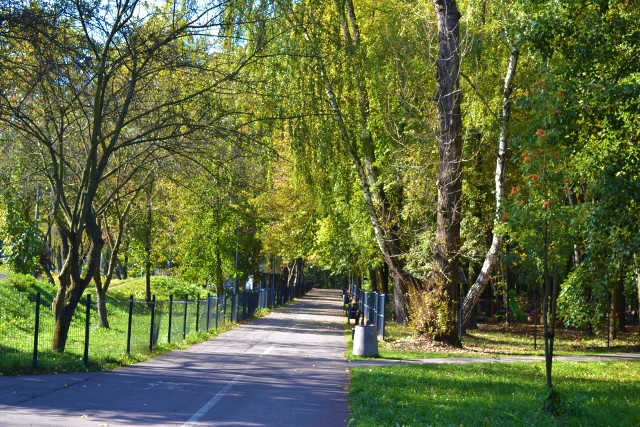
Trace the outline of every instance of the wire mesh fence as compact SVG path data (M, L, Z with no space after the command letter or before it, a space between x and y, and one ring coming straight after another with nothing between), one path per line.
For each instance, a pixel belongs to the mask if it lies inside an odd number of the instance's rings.
M288 288L249 290L236 294L191 298L187 296L162 300L140 301L130 297L128 301L106 299L104 306L107 313L108 326L101 324L98 306L89 295L78 304L70 323L64 353L51 350L56 328L51 309L51 299L44 298L38 293L21 306L31 308L16 310L0 301L0 373L4 370L16 371L21 367L36 367L49 365L61 371L71 370L73 365L90 364L92 359L107 361L121 355L152 352L157 346L182 341L192 334L220 329L233 322L238 322L253 316L257 310L274 308L308 292L312 286L306 285Z

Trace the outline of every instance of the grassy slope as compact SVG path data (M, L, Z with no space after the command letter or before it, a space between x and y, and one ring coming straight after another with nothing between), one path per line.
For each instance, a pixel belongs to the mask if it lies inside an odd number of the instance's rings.
M79 305L69 336L65 353L61 354L48 350L53 329L51 302L55 294L55 288L45 281L38 281L29 276L15 275L10 274L8 280L0 280L0 375L76 371L86 370L82 360L84 336L84 307ZM163 343L156 347L154 353L148 353L149 331L148 311L142 302L136 303L134 311L138 313L135 318L131 355L126 355L126 339L129 295L133 294L136 301L144 298L144 279L134 279L121 282L116 281L108 293L110 330L98 327L97 313L93 310L91 316L90 347L90 370L109 369L149 358L171 349L184 347L190 343L201 341L217 332L192 334L183 342ZM187 294L191 300L199 294L205 296L206 292L197 286L180 283L173 278L160 277L153 278L152 289L158 300L167 300L172 294L181 299ZM34 302L38 290L42 295L38 368L32 368L33 346L33 330L35 321ZM85 293L94 294L93 288ZM221 327L217 333L225 329Z

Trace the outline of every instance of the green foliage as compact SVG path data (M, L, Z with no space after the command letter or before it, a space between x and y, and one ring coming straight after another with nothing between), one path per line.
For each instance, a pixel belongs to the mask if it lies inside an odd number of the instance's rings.
M55 287L48 282L36 279L32 275L16 273L10 273L8 277L7 282L10 284L19 292L30 295L40 292L45 296L50 297L55 293Z
M606 285L606 278L601 274L595 277L587 271L587 266L580 266L572 272L563 284L562 288L558 301L558 307L561 319L565 325L572 327L581 328L594 327L604 323L605 318L605 314L608 310L609 294L609 290Z
M640 190L637 174L629 171L637 170L640 164L638 153L639 129L637 120L629 120L640 112L640 80L637 72L640 34L637 25L639 14L637 8L629 8L624 1L600 2L581 0L569 3L535 2L530 5L535 11L526 33L534 54L539 53L545 65L545 78L530 90L530 94L521 98L521 106L529 111L531 120L536 111L540 114L538 139L545 144L530 145L522 154L522 171L538 173L540 156L552 161L552 168L561 173L543 196L552 205L556 200L566 206L556 229L561 236L554 237L572 245L574 270L563 285L559 306L563 320L573 326L592 326L603 321L609 306L609 295L615 283L629 274L633 254L640 250L640 242L637 231ZM569 253L555 262L566 265Z
M1 223L0 238L2 245L3 257L12 270L18 273L29 274L34 274L41 271L40 259L44 254L44 235L40 230L37 223L31 216L31 204L26 198L14 192L10 187L6 187L3 192L3 196L5 208L5 217Z
M9 26L3 51L0 85L16 96L2 99L0 139L3 197L1 235L4 257L13 270L33 275L39 271L45 237L33 219L33 184L56 176L53 162L70 167L59 184L68 207L83 198L81 157L89 143L83 135L115 135L116 151L103 152L109 174L95 184L98 189L91 207L112 230L101 229L103 237L113 235L114 218L126 197L134 197L132 213L126 220L120 259L133 277L144 273L148 261L153 269L165 269L189 282L220 285L226 279L260 275L265 260L274 255L284 264L299 258L335 274L365 274L383 263L356 169L327 99L326 76L339 102L348 140L357 158L370 160L375 182L370 189L385 198L382 228L394 231L393 242L407 271L423 280L431 275L435 237L438 122L435 103L433 7L427 2L361 0L354 3L360 37L358 47L346 44L336 6L344 3L317 0L289 2L231 2L219 16L226 24L219 34L224 40L182 32L168 45L154 44L153 37L167 35L169 18L185 23L193 9L152 6L149 19L130 28L131 49L155 53L147 59L130 104L122 102L131 69L127 67L129 48L111 50L104 88L102 111L105 119L98 133L87 131L94 122L68 118L85 116L97 82L96 61L79 61L64 45L67 41L92 53L72 22L60 22L59 28L41 28L50 40ZM633 258L640 253L640 124L640 51L639 10L626 0L525 0L509 3L461 1L463 122L464 160L460 261L470 279L476 277L493 230L507 236L502 261L505 283L536 296L543 282L544 258L559 270L563 282L559 310L564 323L577 327L597 326L604 320L613 283L624 279L628 299L637 298L631 273ZM520 51L507 154L505 209L495 230L493 179L504 75L511 48L518 38ZM420 331L432 320L438 330L436 295L417 314ZM60 199L49 188L40 212L49 212ZM149 200L135 189L156 176ZM119 107L129 105L125 129L117 128ZM50 145L73 161L43 157ZM243 59L250 58L232 79L221 78ZM16 127L17 111L31 119ZM53 230L47 243L55 246L60 234ZM43 71L31 80L26 77L32 69ZM95 146L98 153L109 144L106 139ZM317 58L323 58L326 75L322 75ZM43 99L62 101L63 110ZM34 53L48 51L47 59ZM55 64L76 64L57 69ZM72 224L87 223L79 217Z

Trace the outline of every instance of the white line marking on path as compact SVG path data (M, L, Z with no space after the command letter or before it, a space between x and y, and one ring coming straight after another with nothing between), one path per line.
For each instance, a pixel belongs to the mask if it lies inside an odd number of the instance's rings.
M193 426L219 402L235 384L239 382L246 374L248 370L257 364L258 360L256 360L246 367L244 371L235 377L194 414L187 422L182 425L182 427L186 427ZM260 356L264 356L272 352L273 346L270 346Z

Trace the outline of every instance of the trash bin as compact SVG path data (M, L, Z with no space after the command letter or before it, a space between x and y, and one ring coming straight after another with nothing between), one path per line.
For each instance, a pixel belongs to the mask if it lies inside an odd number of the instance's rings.
M353 356L375 357L379 356L378 350L377 329L375 325L356 325L353 342Z

